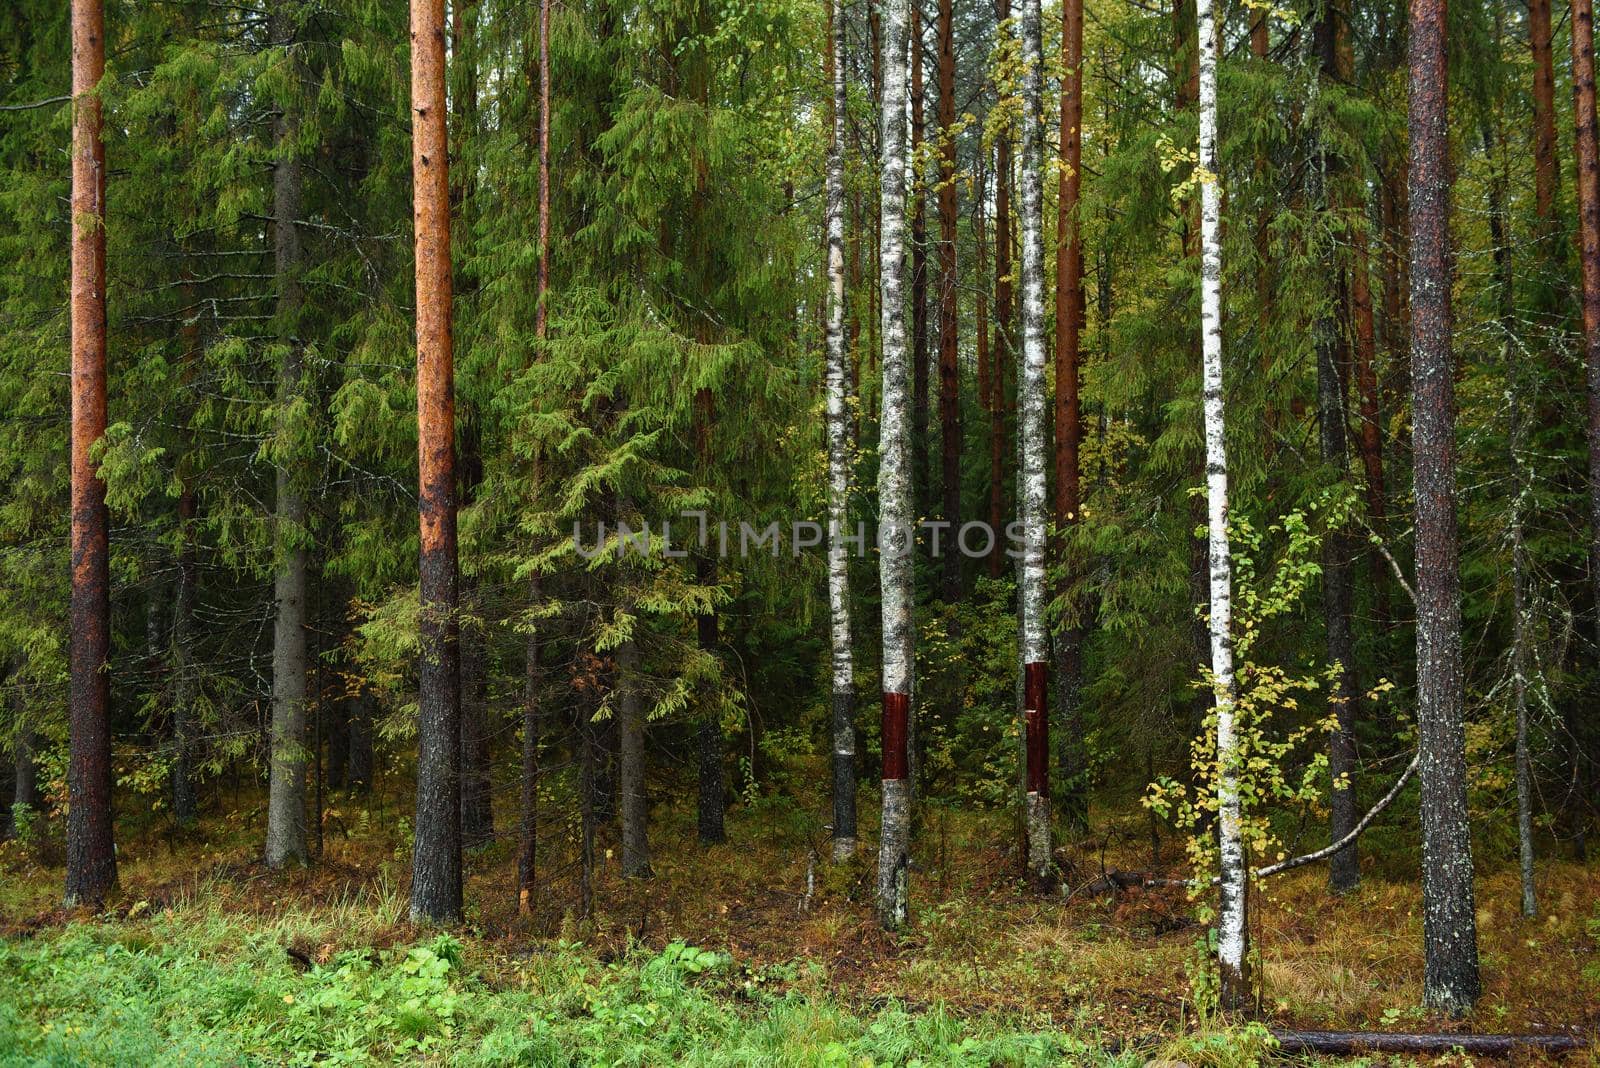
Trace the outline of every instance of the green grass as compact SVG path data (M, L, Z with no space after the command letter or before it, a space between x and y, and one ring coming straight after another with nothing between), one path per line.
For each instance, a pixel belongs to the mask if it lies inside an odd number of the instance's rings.
M824 994L802 993L808 966L799 961L789 971L800 980L773 994L732 966L726 955L673 943L662 951L636 951L604 964L581 945L559 942L530 945L523 956L504 956L443 933L393 947L310 950L321 962L305 968L285 948L363 929L350 908L321 916L293 912L271 923L231 918L218 909L191 904L135 921L82 923L0 945L0 1065L131 1065L447 1063L453 1065L950 1065L1139 1064L1143 1057L1104 1055L1099 1042L1001 1019L957 1019L939 1007L913 1013L891 1003L869 1018L849 1013Z

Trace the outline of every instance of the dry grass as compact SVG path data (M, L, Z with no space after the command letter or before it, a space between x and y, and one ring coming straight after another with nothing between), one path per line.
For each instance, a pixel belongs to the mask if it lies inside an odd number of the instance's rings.
M895 938L880 932L870 913L873 855L837 867L810 855L821 844L817 815L776 803L730 814L730 843L706 850L695 844L691 809L662 805L653 810L654 880L622 880L610 835L601 838L595 919L579 922L572 848L558 827L544 841L540 906L531 920L515 914L513 849L504 841L468 859L469 935L514 961L540 940L558 936L585 940L605 960L638 943L657 947L675 939L732 952L742 981L825 991L851 1007L868 1011L894 999L915 1008L941 1003L954 1015L1002 1013L1041 1026L1095 1026L1119 1035L1179 1034L1193 1019L1188 971L1202 933L1181 891L1078 895L1066 903L1029 894L1016 878L1009 819L1000 813L932 815L913 882L915 921ZM395 793L381 802L338 799L340 829L329 829L323 860L311 870L271 874L258 864L259 808L205 822L192 836L176 837L123 820L122 895L113 907L124 915L195 901L258 918L265 936L315 952L358 945L385 945L414 936L404 920L408 859L399 837L408 800ZM1458 1026L1421 1016L1420 893L1404 862L1388 857L1346 898L1331 897L1316 866L1278 878L1253 899L1251 921L1260 959L1263 1016L1272 1024L1332 1028L1425 1029ZM1489 1032L1600 1028L1600 956L1589 926L1600 914L1600 868L1544 859L1538 868L1543 916L1529 922L1516 914L1516 870L1503 865L1484 871L1478 885L1485 998L1466 1027ZM12 844L0 848L0 934L67 922L58 908L61 870L36 863ZM1105 865L1140 868L1148 861L1143 845L1077 855L1079 885ZM816 887L806 899L808 865Z

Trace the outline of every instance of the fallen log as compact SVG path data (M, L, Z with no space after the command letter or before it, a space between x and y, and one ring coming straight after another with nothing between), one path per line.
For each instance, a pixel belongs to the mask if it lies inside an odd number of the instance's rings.
M1351 1055L1363 1053L1447 1053L1456 1049L1470 1055L1503 1056L1519 1051L1537 1051L1549 1053L1573 1052L1591 1048L1592 1039L1563 1034L1516 1034L1506 1035L1427 1033L1399 1033L1352 1031L1309 1031L1271 1029L1283 1052L1335 1055Z

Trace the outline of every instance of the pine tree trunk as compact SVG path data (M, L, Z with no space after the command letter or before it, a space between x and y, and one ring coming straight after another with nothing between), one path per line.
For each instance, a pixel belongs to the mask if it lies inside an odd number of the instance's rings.
M949 522L948 541L941 547L941 597L948 605L958 602L962 592L962 556L956 541L961 524L961 462L963 435L959 390L959 344L957 235L958 227L958 184L956 150L956 107L953 0L940 0L937 26L940 136L938 206L940 226L939 263L939 403L941 434L941 481L944 521Z
M1222 276L1217 136L1217 27L1212 0L1197 0L1198 51L1199 167L1201 173L1200 224L1203 392L1207 495L1211 669L1215 703L1220 893L1217 948L1223 1004L1240 1007L1249 1001L1251 983L1248 975L1246 909L1249 873L1242 838L1239 755L1234 722L1235 682L1231 628L1231 555L1228 526L1229 498L1222 364L1221 303Z
M304 466L293 459L279 461L276 471L275 521L278 568L274 584L275 607L271 744L265 860L269 869L308 862L306 811L307 725L307 594L309 554L304 544L307 513ZM278 384L279 418L285 418L304 398L304 353L297 336L297 322L302 301L299 280L301 264L298 224L301 211L302 179L297 143L298 127L297 103L292 99L299 86L290 87L274 128L277 159L274 164L273 201L278 343L282 350ZM284 5L274 9L271 33L273 45L294 57L296 27ZM289 70L298 70L298 60L289 58Z
M1593 14L1592 0L1572 0L1571 36L1575 122L1576 184L1582 289L1581 302L1587 378L1590 503L1590 570L1596 593L1596 603L1600 606L1600 129L1597 130ZM1596 609L1596 626L1600 629L1600 608Z
M1045 549L1048 515L1045 430L1047 399L1044 323L1044 261L1042 223L1043 137L1043 88L1040 0L1024 0L1020 22L1023 108L1023 155L1020 179L1021 243L1022 364L1018 378L1017 400L1020 417L1020 487L1023 548L1019 602L1021 621L1021 659L1024 672L1024 727L1026 751L1026 810L1028 871L1041 885L1050 879L1054 867L1048 777L1048 640L1045 613Z
M914 517L924 517L930 514L931 478L929 447L929 421L930 381L927 282L927 236L925 216L925 190L920 179L920 171L925 119L921 5L922 0L909 0L910 110L910 132L912 169L909 174L911 210L910 261L911 265L912 365L913 388L912 403L912 505Z
M1551 0L1528 0L1528 34L1532 59L1535 195L1536 217L1546 224L1554 217L1557 175L1552 32L1552 15Z
M1081 199L1083 0L1064 0L1062 7L1062 81L1060 111L1061 170L1058 189L1055 381L1056 526L1064 529L1080 520L1082 415L1080 401L1081 336L1085 325L1082 240L1078 216ZM1083 625L1074 617L1064 620L1055 634L1057 696L1061 728L1059 764L1065 818L1073 828L1087 828L1086 784L1082 782L1083 756L1081 710ZM1062 544L1062 562L1070 566L1070 549ZM1069 597L1075 580L1069 573L1066 581Z
M1458 1014L1470 1010L1479 993L1472 859L1466 796L1457 529L1455 505L1454 385L1450 327L1451 254L1448 224L1450 189L1444 0L1411 0L1409 27L1409 178L1411 273L1411 348L1416 551L1418 718L1420 763L1425 964L1424 998L1428 1008Z
M652 876L648 835L648 808L645 780L644 726L637 678L639 650L631 638L617 652L618 676L617 716L620 740L619 783L621 798L622 876L629 878L648 878Z
M73 124L72 153L70 326L71 366L71 593L68 796L65 902L69 905L100 905L118 883L113 828L109 674L110 614L108 519L104 486L91 453L106 431L106 316L105 161L100 98L96 95L104 70L105 45L102 0L71 0Z
M882 814L876 902L879 923L890 931L904 925L909 913L910 781L907 749L914 657L912 558L915 548L911 485L911 435L903 296L906 127L905 122L907 24L908 0L884 0L882 8L882 56L880 212L881 245L880 262L882 358L882 412L880 424L879 532L882 627Z
M851 629L848 547L843 539L847 532L851 470L851 428L847 356L845 344L844 181L844 149L847 101L845 30L841 0L829 0L829 70L831 85L831 136L826 173L828 293L825 329L827 367L828 499L828 577L832 679L831 710L833 806L832 853L835 862L849 859L856 850L855 707Z
M420 616L418 767L411 912L413 922L457 922L462 912L461 832L459 779L460 679L456 628L458 601L448 150L445 80L444 0L411 0L413 157L416 281L418 425L419 444Z

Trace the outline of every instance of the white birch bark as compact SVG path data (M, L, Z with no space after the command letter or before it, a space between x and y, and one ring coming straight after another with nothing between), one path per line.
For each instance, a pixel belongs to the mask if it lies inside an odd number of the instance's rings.
M1246 908L1248 872L1243 849L1234 708L1236 690L1231 633L1231 558L1228 531L1228 489L1222 368L1220 202L1217 167L1217 25L1212 0L1197 0L1199 71L1199 172L1201 180L1202 344L1210 583L1210 629L1213 681L1215 696L1220 886L1218 957L1224 1002L1239 1003L1247 995L1246 960L1247 945Z
M856 848L854 693L847 547L844 541L851 470L850 414L848 408L849 369L845 341L844 165L845 115L847 105L843 11L840 0L831 0L833 92L832 138L828 154L826 180L827 206L828 307L826 316L829 541L828 570L832 680L832 729L834 806L833 857L837 861L849 858Z
M884 694L911 694L913 658L911 553L914 533L910 494L910 410L902 277L906 175L906 119L908 0L882 0L882 62L880 212L880 260L882 364L882 411L880 423L879 532ZM899 927L907 915L906 873L909 830L909 780L884 778L878 881L879 921L887 928Z
M1046 354L1044 334L1044 259L1042 239L1042 186L1043 174L1041 0L1024 0L1020 22L1023 106L1023 155L1020 179L1022 366L1018 379L1021 445L1020 506L1023 529L1023 549L1019 603L1021 618L1021 659L1025 670L1043 672L1049 650L1045 621L1045 556L1047 501L1045 464ZM1051 830L1048 792L1030 782L1026 796L1028 868L1037 878L1047 875L1051 864ZM1028 687L1025 681L1025 702L1041 706L1024 708L1028 751L1047 741L1032 735L1046 731L1046 711L1043 707L1047 686Z

